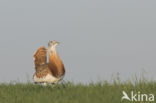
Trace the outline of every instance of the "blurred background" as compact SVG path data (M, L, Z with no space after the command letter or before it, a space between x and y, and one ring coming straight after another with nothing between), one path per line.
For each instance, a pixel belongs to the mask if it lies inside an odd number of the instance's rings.
M156 80L156 31L156 1L154 0L116 0L80 0L76 1L70 0L21 0L1 0L0 3L0 82L7 82L14 81L27 82L28 78L31 82L34 71L33 54L40 46L47 46L48 40L56 40L62 43L56 48L62 60L63 60L66 70L65 80L75 82L75 83L80 82L87 83L92 81L96 82L106 80L110 81L114 78L116 74L124 81L136 75L139 79L144 74L147 78Z

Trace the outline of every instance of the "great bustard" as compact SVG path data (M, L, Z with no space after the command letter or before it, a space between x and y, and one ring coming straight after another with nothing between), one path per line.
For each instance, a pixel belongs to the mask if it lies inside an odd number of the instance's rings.
M35 70L36 70L35 74L33 75L33 79L35 83L44 83L46 85L48 83L54 84L58 83L58 81L62 80L65 74L65 70L64 65L58 54L56 50L56 46L60 43L54 40L53 41L49 41L48 45L49 59L49 63L47 63L47 49L45 47L41 47L35 52L34 57Z

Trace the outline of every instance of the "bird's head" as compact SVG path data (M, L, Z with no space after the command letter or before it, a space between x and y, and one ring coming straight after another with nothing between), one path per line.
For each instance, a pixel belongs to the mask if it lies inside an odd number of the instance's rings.
M55 47L60 43L58 41L52 40L53 41L49 41L48 46L49 48L54 47Z

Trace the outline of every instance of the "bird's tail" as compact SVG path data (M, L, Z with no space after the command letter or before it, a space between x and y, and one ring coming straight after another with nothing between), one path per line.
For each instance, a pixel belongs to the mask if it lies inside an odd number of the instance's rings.
M45 47L41 47L39 48L38 48L34 55L34 59L35 69L37 70L38 65L39 66L47 63L47 49Z

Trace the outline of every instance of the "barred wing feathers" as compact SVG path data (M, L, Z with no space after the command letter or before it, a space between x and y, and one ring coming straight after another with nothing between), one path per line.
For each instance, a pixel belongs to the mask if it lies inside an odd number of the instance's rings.
M38 67L42 65L47 64L47 49L45 47L41 47L39 48L38 48L34 55L34 59L35 69L37 72Z

